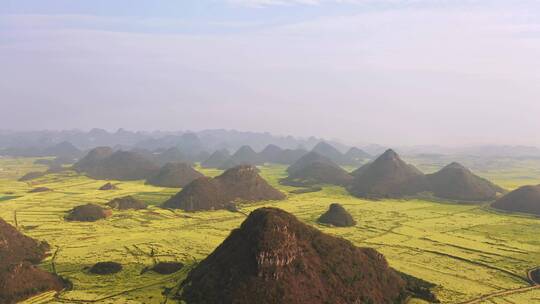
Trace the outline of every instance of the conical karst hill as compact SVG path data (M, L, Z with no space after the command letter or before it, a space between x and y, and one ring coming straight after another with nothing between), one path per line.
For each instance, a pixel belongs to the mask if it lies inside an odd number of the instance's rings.
M189 211L221 209L225 209L232 203L236 201L251 202L266 200L280 200L285 198L284 194L270 185L259 175L256 167L248 165L242 165L227 170L219 176L214 178L203 177L195 180L184 188L178 193L164 203L164 207Z
M424 174L413 166L404 162L395 151L389 149L374 161L365 165L353 173L354 179L349 189L352 194L358 197L369 198L397 198L425 191L429 188Z
M301 222L294 216L282 210L274 208L261 208L252 212L239 228L234 230L215 251L190 271L177 296L188 304L200 303L271 304L279 303L298 304L325 304L378 303L382 304L404 303L410 295L409 286L406 280L389 266L383 255L371 248L358 248L346 240L325 234L316 229Z

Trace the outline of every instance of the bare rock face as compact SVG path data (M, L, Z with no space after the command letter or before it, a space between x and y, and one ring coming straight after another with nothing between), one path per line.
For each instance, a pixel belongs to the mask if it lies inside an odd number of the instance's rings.
M163 187L182 188L196 179L204 176L204 175L192 168L191 165L184 163L168 163L160 169L160 170L156 175L152 177L147 180L147 184Z
M92 222L107 218L111 216L112 214L111 210L105 209L99 205L93 204L87 204L85 205L78 206L74 208L66 215L65 219L69 221L75 221Z
M351 185L348 189L351 194L358 197L379 199L377 198L398 198L428 190L429 188L425 175L413 166L406 163L401 159L397 153L392 150L388 150L374 161L365 165L353 173L354 179Z
M226 209L231 202L238 201L244 201L249 202L265 200L280 200L285 198L285 195L268 184L258 173L255 167L247 165L243 165L227 170L221 175L215 178L204 177L195 180L170 199L164 203L164 207L189 211L220 209Z
M177 297L189 304L199 303L248 304L255 303L264 304L279 303L302 304L308 303L312 304L389 303L403 303L410 294L407 281L389 266L383 255L372 249L356 247L346 240L328 235L302 223L289 213L276 208L261 208L252 212L239 229L233 230L229 237L212 253L189 273Z
M39 263L46 257L49 248L48 244L37 241L20 233L20 232L0 218L0 303L12 304L46 291L52 290L61 291L65 286L65 282L57 276L44 271L35 265Z
M507 194L494 202L491 206L498 209L511 212L515 212L526 213L538 216L540 216L540 185L535 186L524 186L517 189Z
M350 213L346 210L338 203L334 203L330 205L329 210L322 214L318 220L318 222L332 225L338 227L344 227L355 226L356 222Z

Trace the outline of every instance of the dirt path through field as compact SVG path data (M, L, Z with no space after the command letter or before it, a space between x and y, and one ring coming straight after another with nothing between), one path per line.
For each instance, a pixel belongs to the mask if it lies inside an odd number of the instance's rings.
M483 301L493 298L514 294L521 293L536 289L540 289L540 282L534 280L533 275L532 275L535 270L540 269L540 267L536 267L527 271L527 276L530 281L531 285L532 286L528 286L514 289L506 290L499 291L491 294L484 295L474 299L459 303L460 304L471 304L480 303Z

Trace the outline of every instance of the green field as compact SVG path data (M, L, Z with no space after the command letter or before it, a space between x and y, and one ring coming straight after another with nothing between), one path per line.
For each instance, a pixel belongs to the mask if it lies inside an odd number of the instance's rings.
M43 177L27 183L15 181L26 172L46 169L33 163L34 159L21 159L0 158L0 216L30 236L50 243L54 254L41 265L67 278L74 284L74 288L55 297L53 293L42 294L26 303L167 303L166 296L162 294L164 287L174 287L183 279L192 264L209 254L245 218L244 214L219 211L190 213L160 209L157 205L179 190L145 185L142 181L132 182L114 182L121 189L112 191L96 190L106 182L93 180L70 171ZM433 202L415 199L407 200L367 201L349 196L343 188L327 186L321 192L291 195L284 201L243 205L240 209L246 213L262 206L275 206L291 212L304 221L328 233L343 237L357 245L373 247L383 253L394 268L438 284L436 292L443 303L464 303L484 295L515 289L507 294L474 303L540 303L540 289L518 290L529 285L526 279L527 270L540 265L540 218L494 212L485 205L463 205L446 202ZM65 222L62 218L71 207L91 202L103 204L112 198L131 194L143 199L152 206L142 211L115 211L111 218L94 223ZM540 173L530 168L540 168L540 160L522 160L478 168L478 173L509 189L525 184L540 184ZM322 226L316 223L316 218L333 202L340 202L354 216L359 224L350 228L337 228ZM187 265L180 273L166 276L140 271L156 261L180 261ZM124 270L118 274L110 276L89 275L84 269L97 261L118 261L124 265ZM294 188L278 185L278 179L285 176L285 166L261 166L261 174L272 184L287 193ZM438 165L417 159L411 161L426 171L436 169ZM52 188L53 192L27 193L37 185ZM201 170L208 175L217 175L218 170Z

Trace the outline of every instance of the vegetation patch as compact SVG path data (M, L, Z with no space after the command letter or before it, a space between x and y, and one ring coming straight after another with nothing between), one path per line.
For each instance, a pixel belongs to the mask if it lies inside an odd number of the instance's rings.
M180 271L184 266L182 263L178 262L159 262L151 268L149 269L152 271L156 273L164 275L169 274L171 274Z
M68 221L73 221L92 222L112 216L112 212L98 205L94 204L87 204L85 205L77 206L71 210L65 218Z
M19 197L21 196L10 195L6 195L8 196L0 196L0 202L9 200L18 198Z
M108 262L99 262L95 264L91 267L88 269L89 273L100 275L105 275L114 274L120 272L123 268L121 264L116 262L106 261Z

